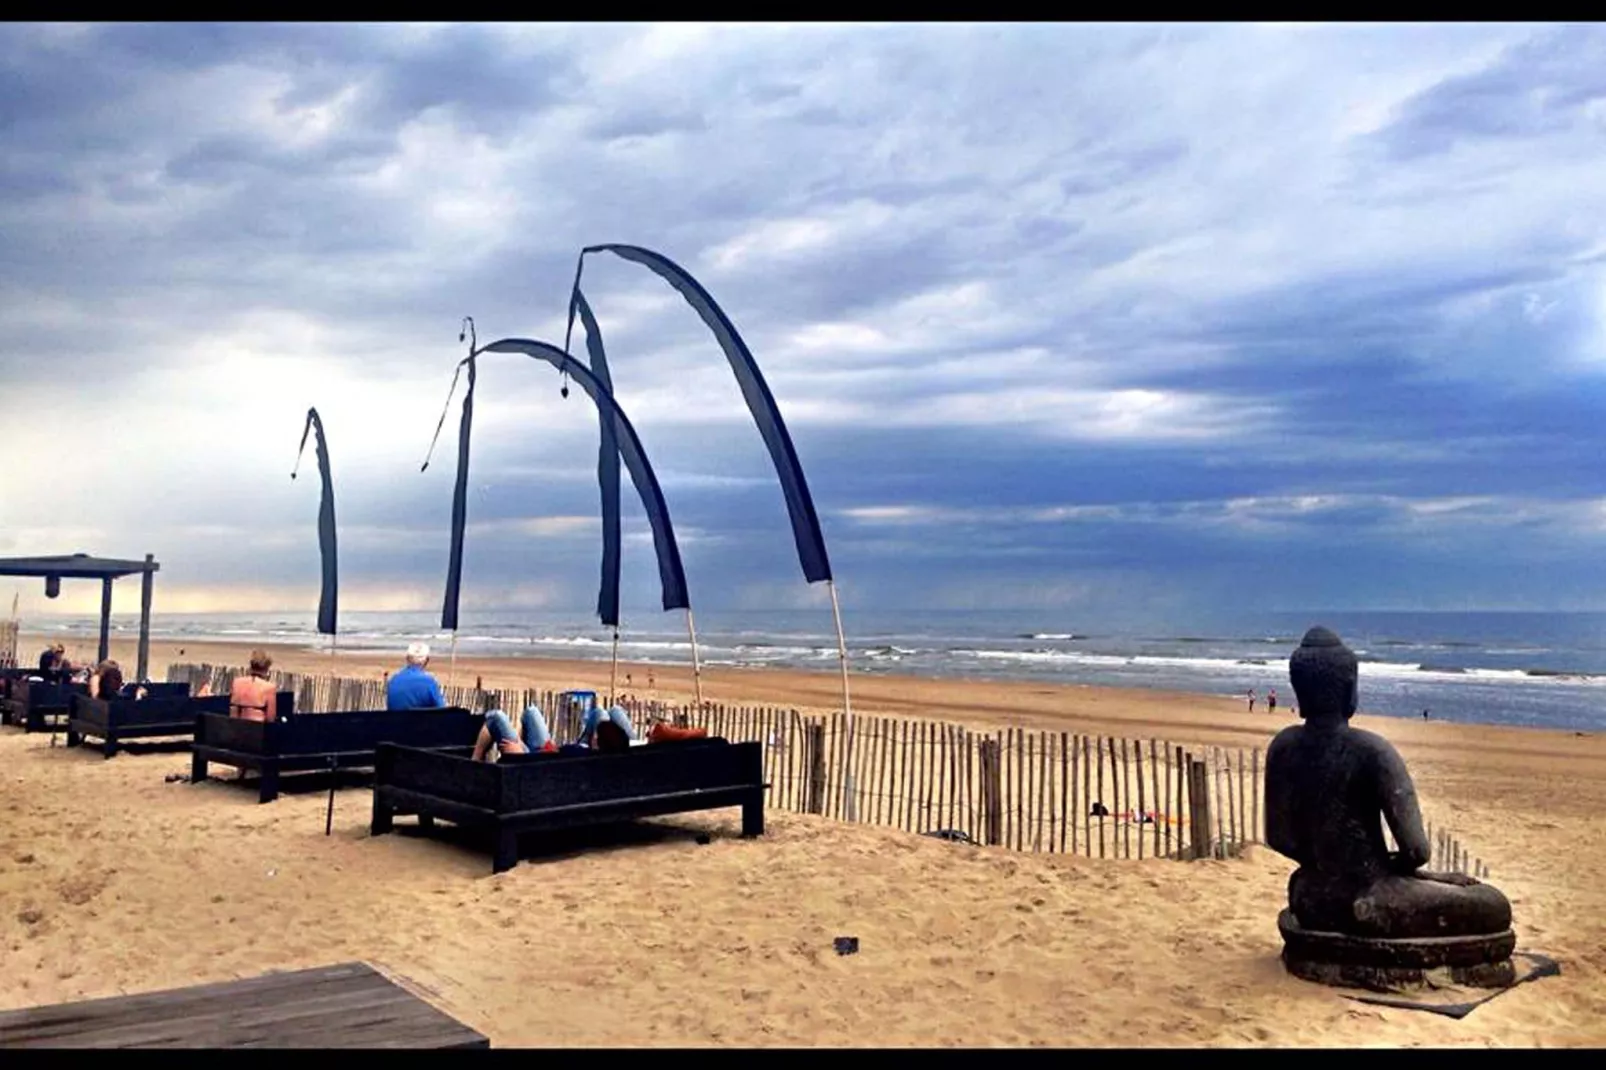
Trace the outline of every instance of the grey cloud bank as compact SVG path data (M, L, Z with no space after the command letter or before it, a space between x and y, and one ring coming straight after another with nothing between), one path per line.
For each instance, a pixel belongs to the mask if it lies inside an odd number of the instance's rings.
M430 471L417 471L452 373L459 316L473 314L481 336L562 340L568 285L580 246L616 240L658 249L695 273L736 321L762 365L797 441L847 605L911 608L1121 604L1411 608L1606 608L1602 402L1606 347L1606 188L1598 179L1606 119L1606 34L1597 26L558 26L10 25L0 28L0 424L14 462L0 468L0 553L159 553L167 608L308 608L317 602L316 490L287 478L305 409L316 404L328 427L339 507L344 607L437 607L445 575L455 408ZM771 468L716 343L678 296L638 266L599 259L585 270L620 396L664 481L695 606L809 605ZM598 560L594 411L544 367L506 356L482 363L463 604L585 608L594 600ZM644 521L627 489L624 604L650 612L658 595ZM25 588L30 611L58 608Z

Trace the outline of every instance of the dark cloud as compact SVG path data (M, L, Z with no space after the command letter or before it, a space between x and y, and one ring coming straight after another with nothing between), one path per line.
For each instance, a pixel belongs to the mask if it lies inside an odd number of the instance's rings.
M801 27L125 24L0 28L0 373L9 387L2 418L20 456L59 455L66 485L96 492L40 494L30 465L0 479L5 541L16 552L62 552L56 538L160 546L168 582L195 587L315 583L314 494L281 472L309 403L329 424L350 582L435 597L445 568L457 407L429 473L417 472L456 358L458 317L474 315L481 340L514 335L560 342L576 253L582 245L619 240L660 250L700 276L759 355L807 469L839 576L860 605L1223 603L1362 605L1606 600L1593 500L1606 498L1600 471L1606 202L1594 181L1605 37L1591 28L1462 27L1445 39L1384 26L1291 32L1252 27ZM597 256L585 268L620 395L662 478L698 605L751 606L802 587L783 501L723 356L692 308L641 266ZM597 575L594 417L545 367L507 356L482 365L466 573L470 588L589 606ZM657 583L640 509L627 485L626 604L652 609Z

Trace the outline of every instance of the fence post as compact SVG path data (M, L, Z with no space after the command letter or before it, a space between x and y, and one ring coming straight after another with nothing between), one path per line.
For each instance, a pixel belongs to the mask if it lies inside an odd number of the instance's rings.
M806 813L819 814L824 812L826 784L825 726L822 721L813 721L806 726L806 750L808 757L808 779Z
M1211 858L1213 851L1208 765L1202 760L1193 759L1190 754L1188 765L1189 775L1190 817L1193 833L1193 859Z
M999 741L995 738L983 738L980 743L980 761L981 801L985 843L990 846L997 846L1003 842L1002 770L1002 757Z

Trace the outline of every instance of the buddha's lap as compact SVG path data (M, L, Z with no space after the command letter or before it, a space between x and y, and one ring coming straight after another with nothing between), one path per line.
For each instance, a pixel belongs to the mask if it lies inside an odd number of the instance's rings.
M1380 878L1352 897L1310 881L1297 891L1290 903L1304 927L1388 939L1445 936L1478 935L1503 932L1511 925L1511 906L1504 894L1491 885L1476 882L1462 885L1409 876L1390 875Z

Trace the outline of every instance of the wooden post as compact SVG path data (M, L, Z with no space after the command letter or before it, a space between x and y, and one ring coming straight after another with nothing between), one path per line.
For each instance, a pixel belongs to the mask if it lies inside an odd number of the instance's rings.
M1063 854L1067 852L1069 838L1069 849L1074 851L1074 836L1070 836L1069 819L1073 811L1070 806L1070 801L1074 791L1074 772L1071 759L1071 737L1069 733L1060 732L1060 834L1059 851Z
M1084 849L1088 858L1093 856L1092 835L1093 819L1091 815L1092 785L1092 770L1093 764L1088 736L1081 736L1080 745L1083 789L1079 812L1082 816Z
M1260 751L1258 747L1253 750L1251 757L1251 793L1252 823L1254 842L1259 843L1264 843L1264 830L1262 820L1262 802L1260 782Z
M1203 760L1195 760L1190 757L1190 794L1192 798L1195 827L1194 838L1194 858L1199 859L1213 857L1210 786L1208 764Z
M135 679L142 682L146 679L149 665L150 622L154 577L154 555L148 553L145 557L146 567L142 574L140 631L137 652L137 665Z
M1151 796L1154 810L1153 837L1151 855L1157 858L1161 856L1161 832L1160 827L1163 817L1162 797L1160 787L1160 779L1157 741L1150 739L1149 744L1151 784L1152 791Z
M1131 774L1128 760L1129 754L1128 740L1124 737L1120 740L1120 790L1121 794L1120 811L1126 816L1121 825L1122 837L1122 857L1131 859L1132 802L1131 783ZM1141 848L1141 830L1139 839ZM1139 784L1141 788L1141 772Z
M999 740L995 736L980 740L980 771L981 803L985 844L992 846L1003 844L1002 779L1002 758Z
M96 666L109 658L109 629L112 600L113 578L105 575L102 579L102 594L100 615L98 652ZM135 682L140 679L136 675Z
M1095 746L1097 770L1096 790L1097 794L1094 801L1102 812L1109 808L1104 800L1104 756L1105 742L1103 736L1095 737ZM1098 816L1098 857L1102 859L1105 855L1105 815L1101 812Z
M823 721L814 721L807 725L808 778L806 800L806 812L813 814L823 814L826 794L826 780L825 727Z
M1142 745L1141 741L1134 741L1135 770L1137 785L1138 813L1138 834L1137 838L1138 856L1140 860L1144 858L1145 830L1143 822L1147 816L1143 761Z

